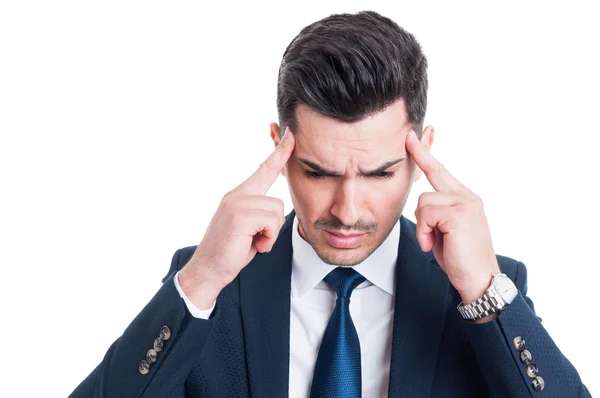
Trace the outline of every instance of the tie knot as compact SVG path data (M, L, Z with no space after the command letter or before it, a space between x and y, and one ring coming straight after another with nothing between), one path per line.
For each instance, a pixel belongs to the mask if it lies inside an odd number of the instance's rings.
M353 290L366 279L351 267L338 267L330 272L323 280L332 287L336 291L338 299L343 297L350 298Z

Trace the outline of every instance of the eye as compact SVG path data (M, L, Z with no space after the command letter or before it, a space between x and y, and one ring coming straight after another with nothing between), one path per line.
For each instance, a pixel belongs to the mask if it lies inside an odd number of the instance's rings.
M393 178L394 176L394 172L381 172L373 175L373 177L380 179L384 179Z
M304 174L308 177L314 179L323 179L329 176L327 175L321 174L317 172L306 170L304 170ZM373 177L379 179L386 179L393 178L395 174L393 173L395 172L381 172L369 176L369 177Z
M308 177L314 179L322 179L326 177L325 175L316 172L305 170L304 169L304 174Z

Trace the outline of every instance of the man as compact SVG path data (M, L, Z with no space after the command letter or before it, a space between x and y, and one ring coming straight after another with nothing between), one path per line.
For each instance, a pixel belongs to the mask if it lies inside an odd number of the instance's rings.
M161 289L110 348L102 362L71 396L150 397L384 397L526 397L533 396L564 397L590 396L574 368L555 345L537 317L527 293L526 267L519 261L495 254L481 200L429 154L435 132L431 126L423 128L427 87L427 61L414 37L389 19L373 12L329 16L304 28L285 51L279 73L277 105L280 125L271 123L271 133L276 149L247 180L225 195L199 245L177 250ZM436 191L420 195L415 224L401 215L412 185L424 173ZM284 217L283 201L265 195L279 173L287 177L294 210Z

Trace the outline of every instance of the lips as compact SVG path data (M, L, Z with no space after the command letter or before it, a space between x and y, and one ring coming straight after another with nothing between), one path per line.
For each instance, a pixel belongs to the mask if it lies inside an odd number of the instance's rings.
M368 234L356 234L344 235L333 233L328 231L324 231L325 238L331 246L341 249L353 249L359 247L360 245L367 235Z

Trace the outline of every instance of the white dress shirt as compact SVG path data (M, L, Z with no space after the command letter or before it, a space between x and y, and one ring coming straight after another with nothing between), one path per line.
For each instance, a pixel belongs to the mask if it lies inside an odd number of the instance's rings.
M395 291L395 270L401 223L397 222L384 242L365 260L353 268L367 279L353 291L350 302L350 313L358 334L361 348L362 397L386 397L388 392ZM298 220L294 216L292 236L292 254L290 338L289 397L309 397L315 365L319 349L325 330L335 306L336 294L322 279L337 266L323 263L310 244L301 237L298 231ZM181 289L176 276L174 279L177 290L185 302L190 313L197 318L208 319L214 308L206 310L199 310L190 302Z

